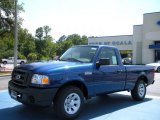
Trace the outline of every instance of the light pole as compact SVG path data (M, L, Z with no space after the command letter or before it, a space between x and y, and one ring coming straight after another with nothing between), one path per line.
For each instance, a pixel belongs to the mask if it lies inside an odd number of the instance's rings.
M17 65L17 55L18 51L17 51L18 37L18 33L17 35L18 30L17 25L17 0L15 0L15 25L14 38L14 67L18 66Z

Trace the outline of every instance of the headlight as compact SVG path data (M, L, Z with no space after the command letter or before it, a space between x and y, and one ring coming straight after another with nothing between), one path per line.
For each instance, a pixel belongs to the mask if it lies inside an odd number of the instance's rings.
M49 84L49 80L48 76L44 75L34 74L32 78L31 83L34 84L45 85Z

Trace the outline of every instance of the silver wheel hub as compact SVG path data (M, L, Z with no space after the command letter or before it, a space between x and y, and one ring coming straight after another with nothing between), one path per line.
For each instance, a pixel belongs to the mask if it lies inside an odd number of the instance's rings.
M138 88L138 93L140 97L143 97L145 93L145 88L144 84L140 84Z
M81 100L78 94L74 93L72 93L68 95L65 100L64 105L65 111L69 114L74 114L79 110L81 102Z

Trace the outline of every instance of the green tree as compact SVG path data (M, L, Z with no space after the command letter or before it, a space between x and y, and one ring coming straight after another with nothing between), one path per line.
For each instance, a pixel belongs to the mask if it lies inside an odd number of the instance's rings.
M18 32L19 43L18 44L18 51L23 55L26 57L27 57L29 53L35 52L35 40L33 39L35 39L30 33L29 34L27 29L24 29L20 28Z
M0 36L0 59L5 58L7 58L13 56L13 47L14 39L13 34L9 33L4 33L3 36L4 37Z
M88 44L88 37L84 35L83 35L81 39L81 44L86 45Z
M30 62L31 60L31 62L36 60L37 58L37 54L35 53L29 53L27 57Z
M87 39L88 39L86 35L85 37L85 35L81 37L81 36L77 34L74 34L70 35L64 40L61 39L65 36L60 37L59 41L57 43L56 47L56 51L57 55L61 55L69 48L74 45L83 45L87 44Z
M43 27L40 27L36 29L36 35L35 36L40 40L42 40L43 36Z
M14 23L15 7L15 3L14 0L0 0L0 35L2 36L5 32L9 32L12 31L13 33ZM17 10L18 8L18 12L20 12L24 11L23 6L23 4L19 5L18 4ZM20 25L20 22L19 23Z
M20 59L26 59L26 57L20 53L18 55L19 60Z
M51 37L47 37L46 39L45 37L43 49L44 50L43 53L44 56L48 57L48 59L52 59L55 55L55 43L53 42L53 38Z
M62 42L58 42L57 44L56 42L56 48L55 46L56 54L57 56L61 56L61 55L63 52L63 43Z
M57 43L62 42L66 40L66 36L64 35L63 35L58 39Z
M81 42L81 36L77 34L71 34L73 35L69 35L66 40L66 41L70 41L74 44L72 45L79 45Z
M55 47L56 46L54 42L53 43L53 38L49 35L48 35L51 30L51 29L50 27L46 25L47 26L40 27L36 29L36 37L39 39L35 39L35 44L36 48L37 58L42 60L44 59L46 60L51 59L56 55L55 50L56 52ZM45 35L46 36L43 36L43 32Z
M44 34L45 32L45 37L48 37L48 33L52 30L51 29L48 25L44 26L43 25Z

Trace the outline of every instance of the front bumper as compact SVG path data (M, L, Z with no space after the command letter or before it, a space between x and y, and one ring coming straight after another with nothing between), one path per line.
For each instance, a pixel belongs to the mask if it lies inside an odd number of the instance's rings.
M50 106L52 103L55 95L58 89L59 88L39 88L27 87L23 87L16 85L13 83L12 84L12 79L10 82L9 80L8 86L8 90L11 97L17 101L21 102L22 103L32 105L44 107ZM12 92L16 93L16 96L15 94L13 98Z

